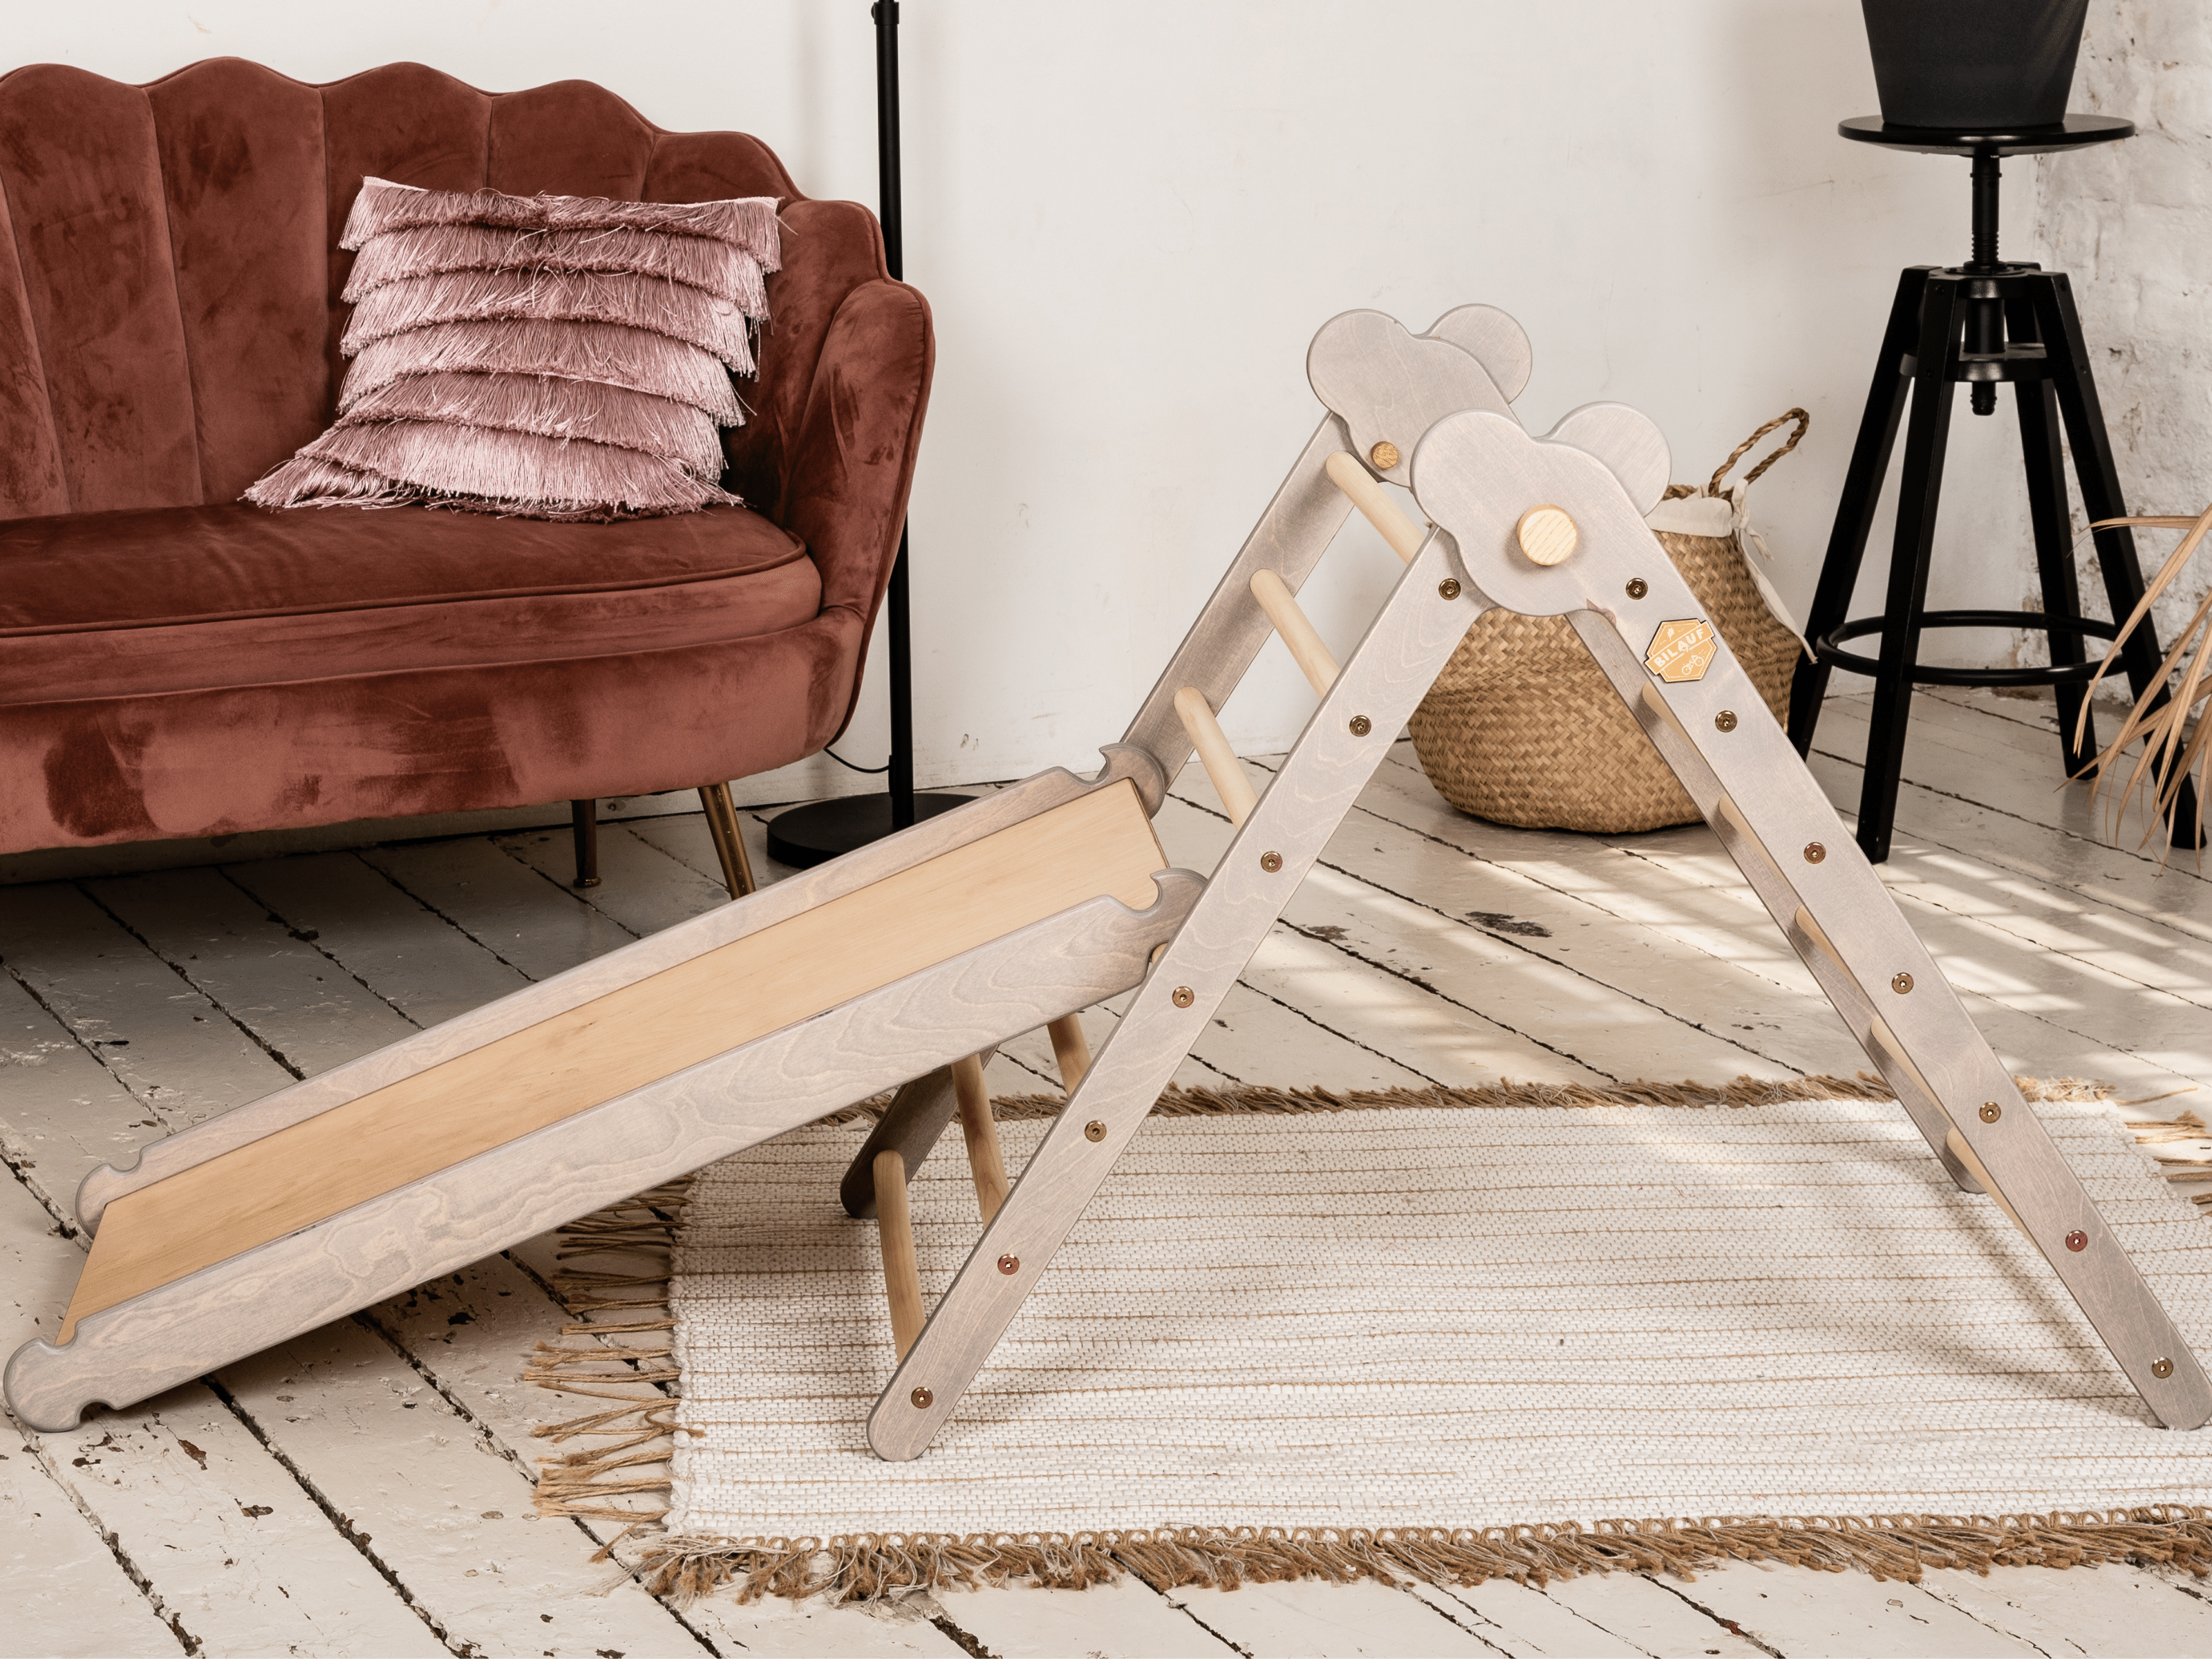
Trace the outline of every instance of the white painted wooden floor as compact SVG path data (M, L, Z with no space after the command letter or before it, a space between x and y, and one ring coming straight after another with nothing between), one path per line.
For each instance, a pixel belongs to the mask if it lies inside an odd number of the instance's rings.
M1453 1591L1305 1584L1158 1595L1136 1580L1079 1594L1014 1589L919 1599L889 1611L665 1604L617 1567L588 1564L600 1531L532 1516L532 1425L563 1402L516 1383L521 1355L556 1324L542 1242L73 1434L0 1438L0 1653L30 1655L566 1655L604 1659L688 1654L1911 1656L2212 1654L2212 1603L2184 1574L2148 1571L1931 1572L1922 1586L1742 1565L1686 1583L1632 1575ZM566 888L566 832L528 831L0 888L0 1246L6 1263L0 1353L55 1324L81 1258L70 1198L88 1166L692 914L721 898L701 818L639 817L605 831L605 885L583 900ZM1184 1069L1186 1079L1344 1085L1853 1072L1863 1060L1705 830L1611 838L1510 831L1460 817L1440 801L1401 746ZM2212 1083L2212 880L2100 839L2082 789L2059 789L2047 705L1941 693L1919 699L1889 883L2015 1071L2108 1079L2137 1099ZM1194 766L1158 822L1171 857L1206 868L1227 829ZM1863 702L1831 704L1816 769L1841 803L1855 799ZM1052 1073L1041 1033L996 1062L1001 1091L1032 1090Z

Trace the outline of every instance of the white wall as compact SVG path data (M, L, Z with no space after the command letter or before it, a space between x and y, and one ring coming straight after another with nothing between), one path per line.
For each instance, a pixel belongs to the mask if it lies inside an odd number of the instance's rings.
M2086 32L2076 106L2135 120L2140 134L2126 143L2039 161L2040 223L2056 264L2070 270L2130 508L2137 514L2197 514L2212 501L2212 14L2199 5L2171 6L2142 0L2094 0ZM2157 610L2161 644L2168 645L2212 584L2212 556L2199 556ZM2147 575L2176 545L2172 532L2137 532ZM2084 592L2101 590L2085 544L2079 564Z
M1856 0L1445 0L1356 4L1265 0L1074 7L1008 0L905 0L907 270L935 306L940 358L913 514L921 770L924 782L1013 777L1048 763L1083 764L1121 729L1318 416L1301 370L1310 332L1337 310L1376 306L1420 327L1454 303L1486 300L1516 313L1535 341L1537 372L1521 408L1534 429L1595 397L1638 404L1668 433L1681 480L1702 479L1742 434L1794 403L1813 412L1813 435L1756 492L1792 601L1808 600L1898 267L1964 258L1967 198L1964 164L1846 145L1834 123L1876 106ZM865 0L743 0L617 6L560 0L306 7L247 0L34 8L11 7L9 52L138 81L207 55L240 54L313 81L415 58L494 90L584 76L672 129L739 126L770 142L808 193L874 199L872 35ZM1962 398L1936 602L2012 603L2025 542L2011 420L1970 421ZM1324 634L1348 647L1396 567L1376 544L1346 539L1310 590ZM1227 721L1252 749L1285 742L1310 703L1273 646ZM883 749L879 678L843 750L872 762ZM2035 257L2026 168L2011 189L2011 252ZM781 793L839 787L847 776L817 761Z

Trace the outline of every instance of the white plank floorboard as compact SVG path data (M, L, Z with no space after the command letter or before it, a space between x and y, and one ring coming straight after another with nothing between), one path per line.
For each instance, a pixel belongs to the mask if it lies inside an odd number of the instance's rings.
M433 911L532 980L543 980L630 941L635 936L560 884L541 876L488 840L470 840L373 849L363 859Z
M1988 1625L1918 1586L1880 1581L1856 1571L1831 1573L1791 1565L1736 1564L1709 1574L1702 1572L1684 1593L1736 1626L1753 1643L1792 1659L2011 1659L2040 1651L2035 1645Z
M170 1128L15 979L0 969L0 1156L58 1218L73 1218L75 1193L84 1175L100 1163L127 1163L144 1140L165 1136Z
M223 1653L439 1655L446 1651L394 1586L340 1533L287 1468L208 1386L193 1382L125 1412L100 1413L70 1433L19 1437L26 1454L111 1540L109 1559L143 1583L150 1608L191 1642ZM77 1244L57 1233L49 1214L18 1182L0 1182L0 1241L10 1288L0 1341L9 1350L39 1333L72 1288L83 1256Z
M956 1654L1439 1653L1730 1655L2212 1652L2212 1601L2163 1571L1931 1572L1922 1587L1739 1563L1684 1583L1626 1574L1470 1589L1296 1584L1159 1595L1133 1578L1107 1591L944 1593L876 1610L710 1601L679 1612L589 1553L611 1530L529 1516L535 1425L599 1404L519 1384L531 1342L558 1328L544 1238L420 1291L73 1435L0 1441L0 1517L11 1518L0 1576L15 1613L1 1651L234 1652ZM538 830L7 889L0 907L0 1139L13 1176L0 1195L1 1337L52 1328L81 1255L58 1223L88 1164L723 902L704 820L693 812L602 826L602 887L572 892L566 832ZM1704 830L1601 838L1514 831L1460 817L1434 795L1401 744L1178 1076L1184 1081L1364 1087L1532 1077L1772 1075L1863 1066L1796 958ZM2101 836L2081 789L2059 789L2047 710L1983 696L1921 697L1887 882L1963 987L1970 1010L2015 1069L2112 1078L2137 1095L2212 1080L2212 882ZM1171 857L1205 869L1228 838L1209 787L1194 768L1159 821ZM1832 702L1814 769L1843 807L1855 806L1863 698ZM998 1092L1052 1092L1058 1074L1041 1031L1009 1042L990 1074ZM765 859L763 812L738 815L763 880L789 873ZM1085 1014L1094 1049L1117 1018L1112 1006Z
M28 1443L11 1434L0 1443L0 1604L6 1611L0 1630L0 1655L75 1656L173 1656L187 1650L64 1488L46 1474Z
M1010 1591L943 1592L935 1598L945 1616L999 1659L1060 1659L1073 1654L1094 1659L1147 1659L1157 1656L1227 1656L1238 1650L1183 1608L1130 1574L1115 1583L1075 1590L1021 1589Z
M438 1024L530 983L528 977L456 928L442 924L435 914L355 854L347 851L229 866L223 873L268 908L410 1019L423 1026Z
M729 902L728 890L718 876L710 878L624 825L605 825L600 829L599 855L601 885L586 890L570 888L574 875L573 837L565 831L534 831L499 838L495 844L551 882L575 892L577 896L635 937L644 936Z
M2138 1659L2198 1659L2212 1651L2212 1606L2146 1572L2112 1565L2059 1573L1994 1572L1987 1577L1957 1570L1931 1570L1922 1588L1985 1626L2027 1643L2055 1658L2124 1652Z
M1450 1594L1505 1617L1515 1604L1492 1598L1492 1591L1516 1590L1535 1595L1627 1644L1632 1650L1660 1659L1702 1659L1717 1654L1729 1659L1755 1659L1761 1650L1686 1600L1682 1591L1695 1591L1697 1585L1670 1587L1668 1583L1634 1573L1619 1572L1551 1581L1539 1593L1507 1582L1466 1589L1451 1586ZM1553 1626L1559 1651L1573 1653L1585 1643L1572 1626Z
M1364 1579L1348 1584L1304 1582L1243 1585L1233 1590L1186 1588L1166 1592L1169 1598L1218 1637L1253 1656L1279 1656L1280 1659L1348 1659L1354 1656L1394 1656L1397 1659L1443 1659L1448 1656L1489 1656L1498 1651L1472 1627L1410 1592Z
M1408 1585L1408 1593L1475 1635L1487 1648L1522 1659L1547 1659L1553 1655L1583 1656L1587 1659L1643 1659L1645 1650L1549 1600L1543 1592L1505 1580L1493 1580L1478 1587Z
M416 1026L319 948L306 930L276 920L268 908L214 870L187 870L87 883L86 890L184 980L246 1026L280 1066L297 1076L309 1076L411 1033Z
M220 1009L76 887L58 884L12 889L7 896L5 958L8 969L130 1088L171 1132L280 1087L295 1079Z

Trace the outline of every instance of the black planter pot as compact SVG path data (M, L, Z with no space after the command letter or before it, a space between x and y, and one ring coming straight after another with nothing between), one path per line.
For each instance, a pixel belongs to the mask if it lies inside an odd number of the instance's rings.
M1890 124L1918 127L1991 131L2057 124L2064 115L2089 0L1862 0L1883 118Z

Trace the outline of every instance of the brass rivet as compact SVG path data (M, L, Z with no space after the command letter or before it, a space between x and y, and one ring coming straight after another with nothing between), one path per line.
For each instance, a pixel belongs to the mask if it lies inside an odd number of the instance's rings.
M1279 872L1282 867L1283 860L1279 852L1271 850L1262 854L1259 861L1263 872L1270 874Z
M2160 1358L2153 1362L2151 1368L2153 1376L2161 1380L2171 1376L2174 1369L2173 1363L2170 1358Z
M1182 985L1174 990L1171 1000L1175 1006L1181 1008L1189 1008L1194 1001L1194 994L1190 987Z
M1522 551L1532 562L1547 567L1558 565L1573 553L1578 544L1578 530L1571 516L1563 509L1549 504L1530 508L1517 522L1515 538Z
M1369 717L1363 714L1352 717L1348 724L1348 729L1354 737L1365 737L1372 732L1372 723Z
M1989 1123L1999 1121L2002 1115L2001 1106L1996 1103L1991 1102L1984 1103L1979 1109L1978 1115L1983 1122Z
M2076 1230L2067 1234L2064 1241L2066 1248L2071 1252L2079 1252L2084 1250L2088 1241L2085 1231Z
M1723 709L1715 718L1714 723L1717 729L1723 732L1731 732L1736 728L1738 722L1735 711Z
M1440 597L1446 600L1455 600L1459 597L1462 590L1460 582L1455 578L1447 578L1439 584L1438 590Z
M916 1387L911 1391L910 1399L913 1405L916 1409L927 1409L933 1402L933 1395L931 1390L925 1387Z
M1803 850L1803 858L1808 863L1819 864L1824 860L1827 852L1823 842L1816 841L1807 843Z
M1631 580L1626 585L1626 593L1631 599L1641 599L1649 593L1649 586L1644 579L1638 577Z
M1086 1123L1085 1130L1085 1136L1088 1140L1094 1143L1103 1141L1107 1133L1107 1127L1103 1121L1094 1119Z
M1909 973L1900 972L1893 976L1891 983L1893 992L1899 994L1909 994L1912 990L1914 982L1912 975Z
M1006 1253L997 1259L997 1267L1001 1274L1011 1276L1017 1273L1020 1267L1019 1257Z
M1394 443L1386 440L1378 441L1371 447L1369 459L1376 471L1387 471L1395 467L1401 459L1401 452Z

